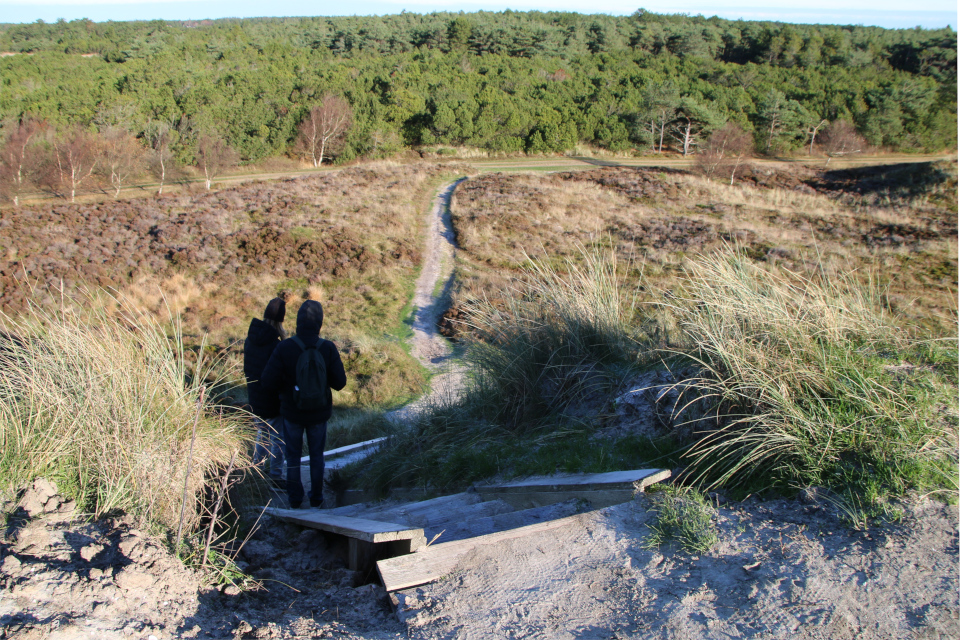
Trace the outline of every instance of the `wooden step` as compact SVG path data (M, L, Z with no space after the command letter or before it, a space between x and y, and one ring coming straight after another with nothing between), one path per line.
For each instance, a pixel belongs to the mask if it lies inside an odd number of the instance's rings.
M551 530L581 525L585 513L531 525L519 528L451 542L426 546L415 553L378 561L377 568L384 586L388 592L404 589L428 583L443 577L452 571L462 557L479 546L490 545Z
M287 522L348 538L348 567L355 571L366 571L372 568L373 562L377 559L412 553L425 545L426 541L422 528L412 528L406 525L344 516L329 515L320 510L266 508L265 513Z
M573 499L583 499L594 508L601 508L630 501L635 494L651 484L665 480L670 477L670 470L642 469L593 474L537 477L499 485L481 486L475 488L483 500L501 499L517 509L526 509L558 503Z

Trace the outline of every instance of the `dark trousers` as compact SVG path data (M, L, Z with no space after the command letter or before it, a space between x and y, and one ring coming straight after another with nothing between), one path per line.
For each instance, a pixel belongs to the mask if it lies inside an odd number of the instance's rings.
M284 418L283 423L287 468L287 489L290 506L296 508L303 502L304 492L300 469L303 438L306 433L310 460L311 491L309 495L311 506L321 506L323 499L324 461L323 454L325 446L327 426L326 422L309 425L300 425Z
M254 420L257 428L257 437L254 452L254 463L262 466L271 478L281 479L283 475L283 464L284 448L282 435L278 430L278 426L282 426L280 417L272 418L268 420L259 417Z

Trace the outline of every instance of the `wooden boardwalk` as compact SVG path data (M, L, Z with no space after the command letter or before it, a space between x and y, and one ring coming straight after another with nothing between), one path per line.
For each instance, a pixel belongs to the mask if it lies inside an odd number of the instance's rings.
M355 571L369 571L374 561L379 558L413 553L427 543L422 528L411 528L404 525L359 518L331 515L315 509L283 509L267 508L266 513L281 520L347 538L348 544L348 568Z

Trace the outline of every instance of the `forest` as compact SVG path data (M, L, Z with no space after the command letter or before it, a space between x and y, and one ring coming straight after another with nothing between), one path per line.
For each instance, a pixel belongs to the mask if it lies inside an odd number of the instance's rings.
M735 21L682 15L661 15L639 10L630 17L553 12L404 13L377 17L230 19L195 22L67 22L0 25L0 115L5 140L15 136L25 123L38 130L31 142L49 150L79 136L126 137L176 163L202 166L211 144L219 145L232 162L249 163L286 154L317 163L393 155L408 148L442 145L479 148L494 153L558 153L584 144L617 153L695 152L710 134L726 126L750 135L756 152L772 155L811 151L828 124L842 122L872 147L903 152L936 151L957 145L956 63L957 37L953 29L931 30ZM333 106L339 129L323 130L332 114L320 105Z

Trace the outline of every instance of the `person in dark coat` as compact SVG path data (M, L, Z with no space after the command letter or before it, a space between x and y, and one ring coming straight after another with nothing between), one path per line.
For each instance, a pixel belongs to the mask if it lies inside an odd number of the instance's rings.
M271 479L281 483L283 470L283 443L280 431L280 403L278 398L264 392L260 382L263 370L274 351L286 334L282 325L285 315L285 301L281 298L274 298L268 304L262 320L256 318L252 319L244 345L244 372L247 382L248 399L251 411L257 417L256 424L258 430L254 453L254 464L266 463L266 469Z
M301 305L297 315L296 337L300 339L306 347L316 347L323 359L327 375L326 402L322 409L315 411L305 411L298 409L294 396L297 362L304 351L293 338L283 340L272 354L262 374L261 383L264 391L275 396L279 394L287 463L287 491L291 508L300 508L304 497L300 466L303 438L306 434L310 459L311 490L309 497L311 507L322 508L324 468L323 452L325 447L327 422L332 414L332 390L342 390L346 384L346 375L337 347L333 342L320 338L319 333L323 323L323 307L318 301L308 300Z

